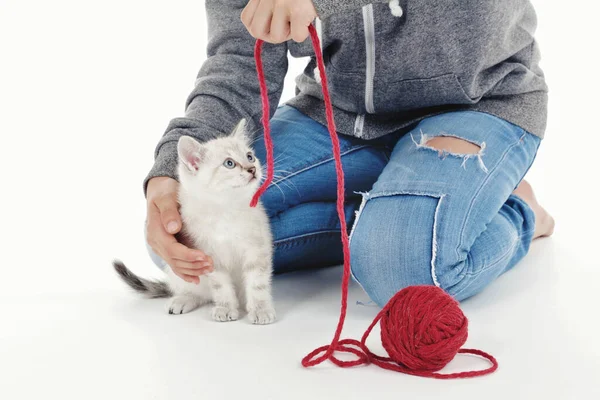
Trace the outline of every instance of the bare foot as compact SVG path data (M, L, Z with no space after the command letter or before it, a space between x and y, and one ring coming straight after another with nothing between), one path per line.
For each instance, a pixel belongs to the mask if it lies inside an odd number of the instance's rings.
M535 214L535 230L533 239L550 236L554 231L555 222L553 218L538 202L536 198L531 185L526 181L524 179L513 193L522 199L531 207Z

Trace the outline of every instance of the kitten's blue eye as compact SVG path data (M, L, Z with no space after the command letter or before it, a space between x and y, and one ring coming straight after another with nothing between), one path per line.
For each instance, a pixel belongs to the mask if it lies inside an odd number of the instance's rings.
M248 152L247 157L250 162L254 162L255 158L254 157L250 152L249 154Z
M225 160L223 164L226 168L231 169L233 169L234 168L236 164L232 159L229 158Z

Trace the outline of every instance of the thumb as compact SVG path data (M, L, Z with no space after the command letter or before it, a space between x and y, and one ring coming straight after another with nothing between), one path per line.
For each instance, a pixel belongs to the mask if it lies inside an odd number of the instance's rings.
M178 205L175 199L168 197L163 197L154 202L159 210L160 214L161 221L164 228L167 232L171 234L175 234L180 231L182 225L181 218L180 214L178 210Z

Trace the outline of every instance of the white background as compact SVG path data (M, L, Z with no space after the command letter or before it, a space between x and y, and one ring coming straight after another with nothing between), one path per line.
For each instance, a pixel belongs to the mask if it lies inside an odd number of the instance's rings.
M489 351L499 359L500 369L493 376L465 381L438 381L395 374L372 367L341 370L329 364L310 370L301 369L299 359L313 348L329 341L337 320L339 268L276 277L275 294L281 321L269 327L253 327L244 321L222 325L210 321L206 309L177 318L163 314L162 301L141 300L129 293L111 272L110 259L118 256L143 275L160 276L146 255L142 236L145 206L140 183L151 166L155 146L170 119L182 114L183 106L205 54L206 40L203 1L52 1L0 0L0 178L0 233L0 399L90 399L259 398L263 399L322 398L415 398L475 399L536 398L569 399L598 398L597 378L600 373L600 357L597 283L600 277L598 250L598 164L600 157L598 57L598 5L589 1L534 1L539 17L538 39L543 50L543 65L550 88L550 114L547 136L529 176L540 200L558 220L555 237L534 243L529 257L480 295L462 304L471 324L468 345ZM378 309L354 304L367 298L358 288L352 287L346 336L359 337ZM452 362L447 371L485 366L481 361L467 357ZM303 61L295 60L283 98L293 95L292 78L303 69Z

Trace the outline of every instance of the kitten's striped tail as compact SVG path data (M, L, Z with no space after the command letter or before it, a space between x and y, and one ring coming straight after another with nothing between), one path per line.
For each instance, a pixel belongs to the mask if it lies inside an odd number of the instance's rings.
M147 280L139 277L129 270L124 264L124 263L118 260L113 260L113 267L122 280L130 287L137 292L149 298L159 298L170 297L173 295L167 283L162 281Z

